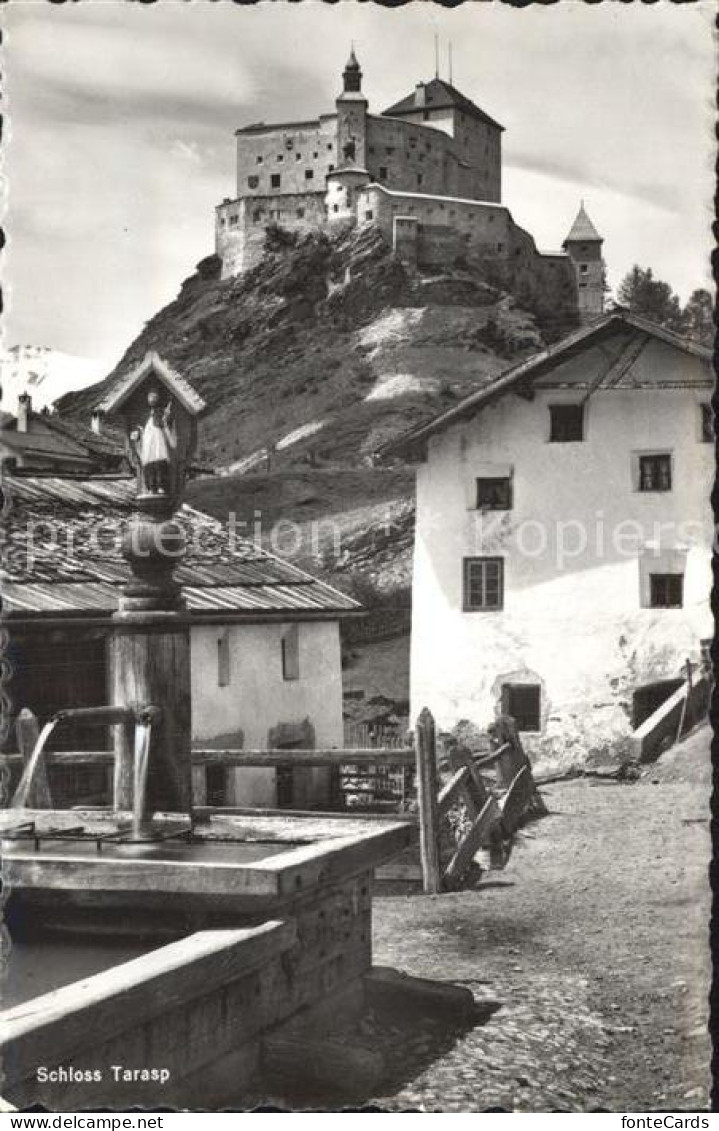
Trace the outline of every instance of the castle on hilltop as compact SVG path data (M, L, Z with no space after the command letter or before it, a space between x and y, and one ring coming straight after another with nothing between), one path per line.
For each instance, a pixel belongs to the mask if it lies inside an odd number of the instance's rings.
M571 287L581 315L589 317L603 313L602 241L582 207L561 251L539 252L531 235L516 224L501 198L503 127L452 85L438 77L418 84L413 92L377 116L369 113L362 87L362 73L353 49L343 74L343 88L333 111L313 120L250 124L237 130L237 197L225 200L216 208L216 251L222 262L222 278L232 277L253 267L262 256L268 223L298 231L344 223L376 223L401 259L425 268L442 267L471 258L483 261L495 276L520 289L543 289L545 294Z

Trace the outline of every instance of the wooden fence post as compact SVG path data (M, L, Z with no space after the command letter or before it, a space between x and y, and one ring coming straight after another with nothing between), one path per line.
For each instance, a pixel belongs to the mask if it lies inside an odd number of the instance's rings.
M31 710L23 708L19 713L16 719L16 733L18 748L22 756L23 772L27 766L37 742L39 735L39 726L37 718ZM27 808L52 808L52 801L43 751L37 763L27 796Z
M437 807L438 789L435 724L432 714L427 708L423 708L418 718L415 730L416 768L420 834L420 851L424 893L435 894L441 890L439 851L439 827Z

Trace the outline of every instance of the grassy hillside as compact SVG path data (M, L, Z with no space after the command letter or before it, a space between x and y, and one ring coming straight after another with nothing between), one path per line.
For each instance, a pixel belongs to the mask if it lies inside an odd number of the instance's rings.
M315 232L298 239L279 229L268 229L266 255L256 268L238 279L219 280L219 260L210 256L182 286L176 299L152 318L104 383L62 399L59 411L85 419L110 386L154 349L193 383L209 405L201 426L199 458L221 470L221 477L191 485L190 499L223 519L231 511L260 510L265 533L281 517L303 525L328 517L342 528L345 556L302 548L299 559L325 572L345 574L355 566L383 586L408 583L407 545L411 542L412 474L408 469L391 474L371 467L373 451L386 440L447 407L572 324L575 316L559 302L532 313L521 309L513 297L489 283L481 265L466 262L434 276L405 268L395 257L376 228L367 226L331 233ZM386 524L388 506L389 537L376 532ZM400 528L392 531L395 512Z

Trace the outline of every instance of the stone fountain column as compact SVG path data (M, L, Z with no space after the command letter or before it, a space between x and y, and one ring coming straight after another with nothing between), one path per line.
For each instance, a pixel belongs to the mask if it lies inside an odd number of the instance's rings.
M133 512L123 538L123 555L130 566L130 577L121 592L109 646L111 704L135 707L151 705L161 708L161 721L152 728L143 819L147 821L157 811L191 813L191 724L190 631L186 605L173 573L185 555L185 534L175 516L182 500L187 469L196 441L196 417L205 406L196 393L155 354L149 354L139 368L102 404L106 414L120 416L126 425L129 459L138 475ZM115 740L115 808L130 809L133 803L134 725L117 726Z

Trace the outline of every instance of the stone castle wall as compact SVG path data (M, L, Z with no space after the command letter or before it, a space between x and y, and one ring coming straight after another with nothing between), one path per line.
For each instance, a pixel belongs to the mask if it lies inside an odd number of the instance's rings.
M327 114L316 120L270 126L260 125L237 131L237 197L272 195L282 196L315 191L324 192L326 175L333 170L338 162L336 150L337 114Z
M261 259L264 251L266 227L273 223L292 231L309 231L326 224L325 192L320 191L277 195L258 195L225 202L216 208L216 252L222 262L222 279L230 278L254 267Z
M358 222L378 224L388 242L403 261L427 269L440 269L470 261L481 262L490 278L508 288L533 308L558 304L563 308L577 308L577 280L572 258L563 253L542 254L538 251L531 235L515 223L508 209L500 204L408 194L394 193L377 184L364 187L358 194Z

